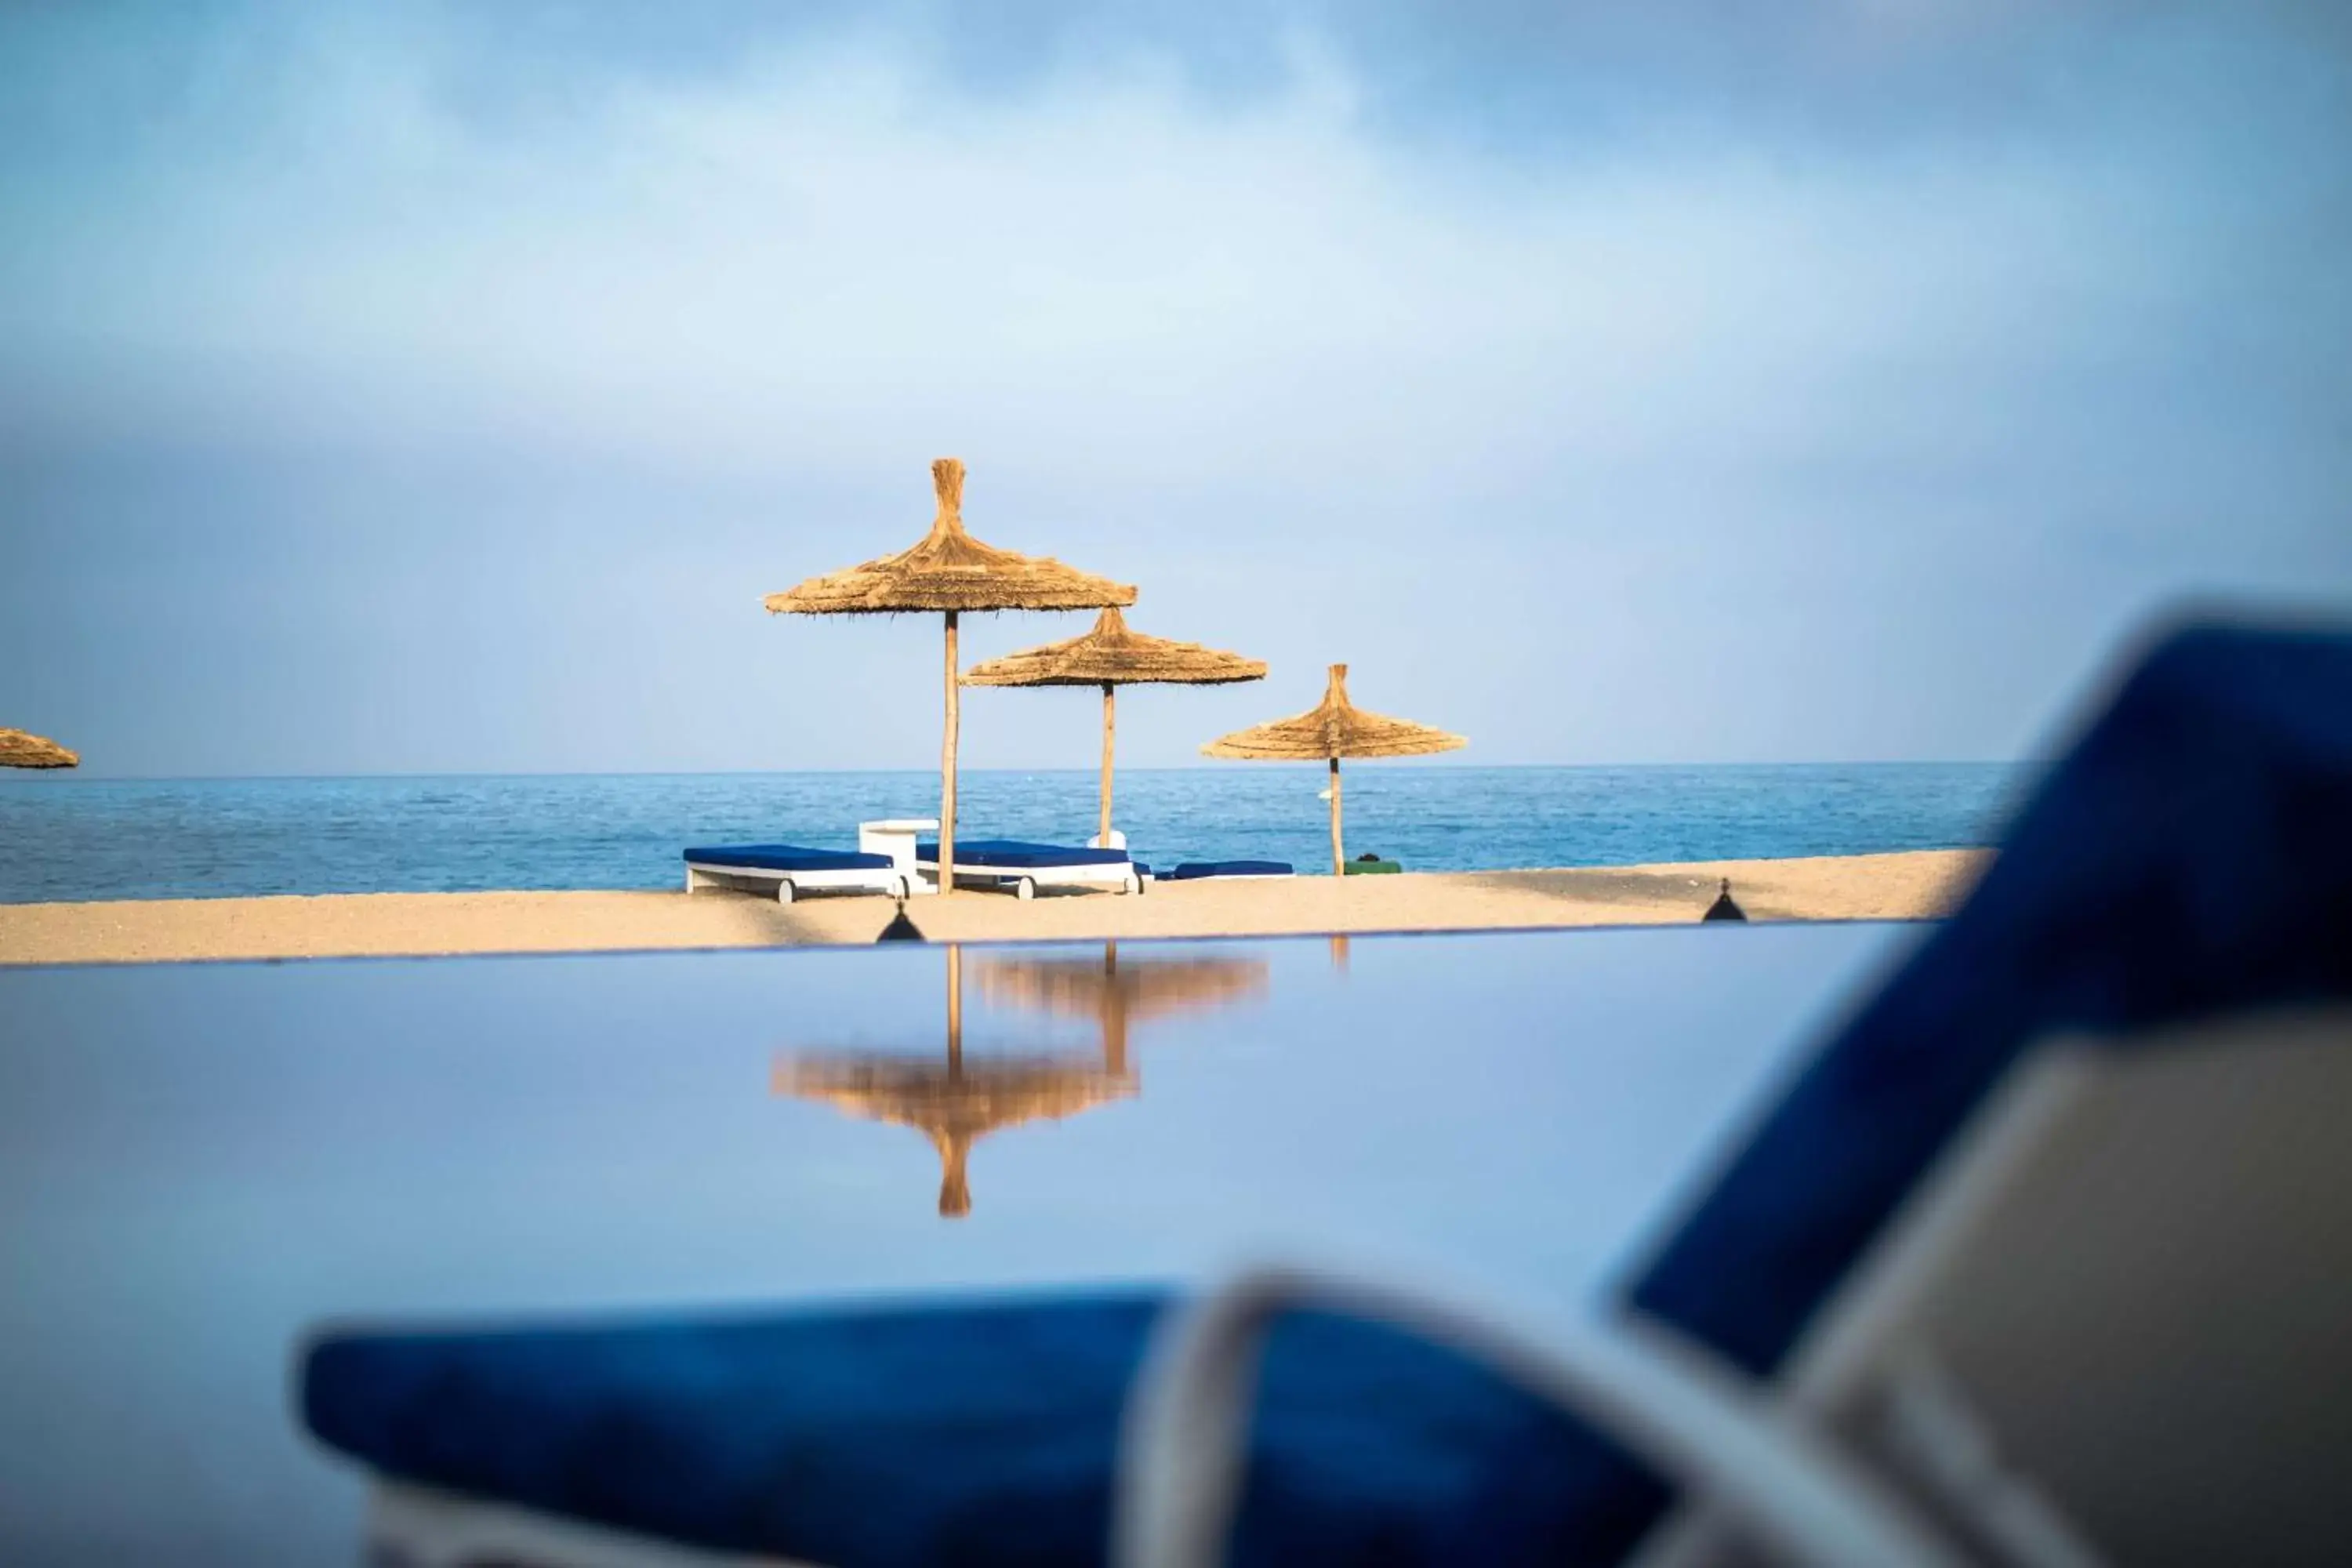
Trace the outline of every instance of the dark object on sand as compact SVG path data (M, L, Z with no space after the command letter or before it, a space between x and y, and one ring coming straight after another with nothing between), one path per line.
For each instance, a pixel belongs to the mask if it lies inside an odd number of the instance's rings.
M905 900L900 899L893 918L876 938L876 942L921 942L928 940L906 912Z
M1748 918L1743 910L1732 898L1728 879L1724 878L1721 882L1719 895L1701 918L1703 921L1746 921Z
M1402 872L1401 863L1384 858L1373 853L1366 853L1344 864L1343 875L1394 874Z
M1216 861L1190 861L1178 864L1160 879L1175 881L1233 878L1289 877L1296 873L1290 862L1266 859L1232 859Z

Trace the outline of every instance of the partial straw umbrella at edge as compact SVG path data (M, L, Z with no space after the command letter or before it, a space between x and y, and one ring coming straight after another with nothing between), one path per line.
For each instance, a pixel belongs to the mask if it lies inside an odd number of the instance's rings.
M54 769L77 767L80 760L77 752L48 739L13 728L0 728L0 766L27 769Z

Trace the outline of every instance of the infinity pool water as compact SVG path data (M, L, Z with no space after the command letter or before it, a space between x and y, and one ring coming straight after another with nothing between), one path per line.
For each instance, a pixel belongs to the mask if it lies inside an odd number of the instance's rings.
M318 1563L356 1561L362 1481L301 1434L290 1401L291 1360L306 1330L329 1320L476 1321L1193 1276L1244 1256L1288 1249L1584 1300L1624 1267L1796 1053L1914 934L1888 926L1759 927L1412 938L95 968L0 973L0 1563Z

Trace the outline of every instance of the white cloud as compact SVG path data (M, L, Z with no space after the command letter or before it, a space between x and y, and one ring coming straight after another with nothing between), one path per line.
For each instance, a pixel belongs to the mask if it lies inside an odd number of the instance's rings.
M241 395L277 431L349 420L420 439L467 432L766 469L887 462L947 441L1150 479L1167 467L1297 481L1344 459L1404 484L1540 468L1564 446L1595 460L1654 459L1662 443L1784 440L1857 370L1974 353L1969 338L2042 305L2091 303L2109 210L2032 166L1925 155L1853 168L1795 167L1745 151L1617 152L1549 172L1490 173L1395 153L1360 133L1352 83L1303 47L1286 95L1210 117L1146 64L986 109L940 97L882 40L848 40L683 86L618 78L568 113L489 127L437 105L432 40L334 30L303 43L271 135L161 148L145 185L60 237L16 326L198 367L205 408L225 418Z

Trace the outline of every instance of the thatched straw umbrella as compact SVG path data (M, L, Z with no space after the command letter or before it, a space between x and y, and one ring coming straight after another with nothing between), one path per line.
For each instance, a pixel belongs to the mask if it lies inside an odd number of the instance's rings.
M1334 876L1344 874L1340 759L1400 757L1447 752L1467 745L1465 738L1422 725L1359 710L1349 702L1345 688L1346 664L1330 666L1328 686L1321 704L1307 713L1228 734L1202 747L1202 753L1214 757L1284 761L1324 760L1328 762L1331 840Z
M980 971L981 991L988 998L1061 1015L1093 1017L1099 1026L1105 1070L1125 1075L1129 1024L1181 1012L1211 1009L1265 992L1269 963L1261 957L1210 956L1119 960L1117 942L1107 941L1100 963L1088 959L995 957L983 960Z
M31 769L71 768L79 765L79 758L78 753L50 740L16 729L0 728L0 766Z
M1261 661L1190 643L1157 637L1129 630L1118 608L1106 607L1090 631L1077 637L1019 651L976 666L962 677L965 685L1004 687L1099 686L1102 693L1103 723L1098 839L1109 843L1113 782L1116 689L1126 684L1226 684L1264 679L1268 667Z
M938 1208L942 1216L963 1217L972 1207L967 1164L972 1144L992 1131L1027 1121L1066 1117L1137 1092L1136 1079L1123 1067L1097 1066L1091 1058L1047 1056L994 1057L967 1063L961 1049L961 948L950 946L947 1049L945 1065L895 1055L849 1052L794 1055L779 1058L772 1072L772 1091L827 1104L852 1115L911 1128L929 1139L942 1163Z
M952 891L959 725L958 617L964 612L1074 610L1132 604L1136 589L1086 574L1049 558L1033 558L982 543L966 531L960 512L965 465L951 457L931 464L938 506L929 533L911 549L806 582L764 599L770 613L851 615L942 612L945 619L945 706L940 822L940 894Z

